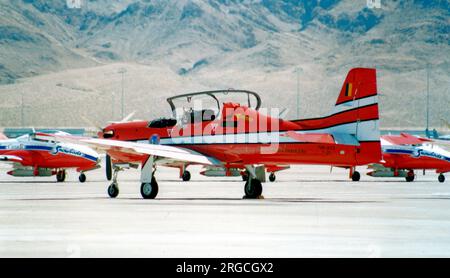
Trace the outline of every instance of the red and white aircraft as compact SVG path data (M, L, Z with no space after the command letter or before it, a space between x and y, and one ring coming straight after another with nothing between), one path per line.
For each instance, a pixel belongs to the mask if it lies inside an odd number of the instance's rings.
M261 182L265 181L265 173L264 166L277 170L292 164L307 164L330 165L350 169L350 175L355 181L360 179L360 174L355 170L355 166L378 162L381 158L381 149L379 133L379 120L376 79L376 70L367 68L354 68L348 73L333 110L329 116L318 118L288 121L275 116L270 116L260 111L261 101L257 94L249 91L235 90L211 91L181 95L167 99L175 118L110 124L99 133L99 139L70 136L56 136L55 139L86 144L99 151L106 152L114 164L113 182L108 188L109 197L116 197L119 193L117 174L123 167L141 164L141 194L143 198L155 198L158 192L158 184L154 175L157 165L177 167L183 172L188 165L199 164L218 169L224 169L225 173L238 169L245 170L249 175L244 187L245 198L258 198L262 192ZM240 103L228 100L240 96L244 101ZM44 137L49 135L40 134Z
M438 178L439 182L444 182L446 177L442 174L450 171L450 152L439 146L439 142L431 139L416 137L409 134L403 133L399 135L385 135L381 137L383 155L383 159L380 164L373 164L368 167L375 170L366 174L375 177L404 177L409 183L415 179L414 169L432 169L439 173Z
M14 139L7 139L7 137L1 134L0 145L0 162L5 162L13 164L13 169L7 173L15 177L48 176L56 175L57 181L62 183L65 179L66 175L65 169L74 168L80 173L79 178L79 182L86 182L85 172L91 170L99 168L99 158L98 153L86 146L62 143L57 143L47 140L37 139L34 133L24 135Z

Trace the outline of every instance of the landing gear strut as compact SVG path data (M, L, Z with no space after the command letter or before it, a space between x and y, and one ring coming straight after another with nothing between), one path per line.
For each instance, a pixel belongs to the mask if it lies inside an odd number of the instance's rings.
M66 171L64 170L59 170L56 175L57 182L64 182L66 177Z
M445 176L441 173L438 177L438 181L441 183L443 183L445 180Z
M158 184L154 175L156 170L156 168L154 162L154 156L149 156L147 160L142 164L141 175L141 190L140 188L141 196L145 199L155 199L158 193L159 189ZM183 172L183 176L184 178L184 173L188 172L186 171ZM190 172L189 174L189 179L190 177Z

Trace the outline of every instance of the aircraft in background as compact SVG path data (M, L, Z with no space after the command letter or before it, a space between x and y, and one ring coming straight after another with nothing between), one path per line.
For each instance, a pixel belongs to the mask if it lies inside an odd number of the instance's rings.
M0 135L0 162L12 163L13 169L7 174L17 177L45 177L55 175L58 182L63 182L66 177L66 169L73 168L80 172L79 179L82 183L86 181L86 177L85 172L99 168L99 158L98 153L86 146L62 143L56 143L50 140L37 139L35 133L23 135L14 139L8 139L5 135ZM70 134L60 132L60 135L68 135Z
M438 179L441 183L445 181L445 177L443 174L450 171L450 152L438 146L439 143L431 139L416 137L409 134L403 133L399 135L385 135L381 137L382 148L383 152L383 158L380 164L372 164L368 166L375 171L368 172L367 174L374 177L404 177L407 182L412 182L415 178L414 169L432 169L439 173Z
M190 164L198 164L221 169L226 173L236 168L249 174L244 186L245 198L259 198L262 193L262 184L265 180L265 165L284 167L283 165L302 164L328 165L348 168L352 180L356 181L360 179L360 174L356 170L356 166L379 162L381 158L381 152L376 77L376 69L357 68L349 71L331 115L325 117L290 121L267 115L259 111L261 100L257 93L240 90L221 90L184 94L167 99L173 113L174 118L162 118L151 121L138 121L110 124L99 133L99 138L37 134L41 138L86 144L99 151L107 152L107 173L114 180L108 188L109 197L117 197L119 192L117 177L119 171L129 167L137 167L141 163L141 197L152 199L156 197L159 189L155 174L158 165L176 167L183 173ZM236 97L241 98L242 102L230 101Z

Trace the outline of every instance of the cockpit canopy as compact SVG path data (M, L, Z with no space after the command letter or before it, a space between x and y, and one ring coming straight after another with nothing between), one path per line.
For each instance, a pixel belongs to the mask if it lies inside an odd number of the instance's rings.
M220 117L225 103L236 103L258 111L261 105L261 100L258 94L252 91L228 89L230 90L221 90L197 92L175 96L167 99L172 111L174 117L178 123L183 124L207 121L212 121Z

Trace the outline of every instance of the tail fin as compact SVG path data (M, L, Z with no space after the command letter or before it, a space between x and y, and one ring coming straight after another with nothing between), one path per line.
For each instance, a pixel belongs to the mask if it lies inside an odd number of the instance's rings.
M346 78L339 95L332 114L328 119L337 123L348 123L337 125L331 129L333 134L350 135L357 140L360 145L357 155L358 164L370 163L381 159L380 131L379 130L379 116L377 92L376 70L368 68L355 68L350 70Z

